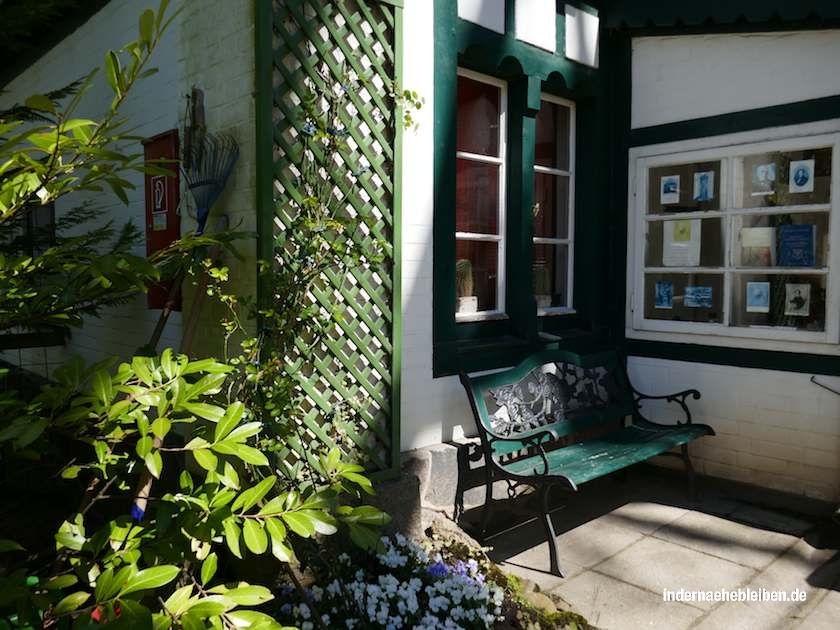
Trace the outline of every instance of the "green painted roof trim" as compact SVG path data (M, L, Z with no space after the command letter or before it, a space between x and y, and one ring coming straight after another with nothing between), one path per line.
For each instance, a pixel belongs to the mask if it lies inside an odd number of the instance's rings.
M513 10L513 3L509 1L506 12L506 32L501 34L457 17L456 38L457 52L473 66L479 65L481 70L494 74L504 74L526 75L548 81L560 79L564 87L569 90L585 89L586 83L597 75L597 69L582 65L566 58L564 54L565 44L565 16L557 13L557 52L553 53L519 40L515 36L515 16Z
M795 2L787 0L604 0L601 16L607 28L680 27L795 22L819 22L825 20L840 20L840 3L836 0L802 0Z

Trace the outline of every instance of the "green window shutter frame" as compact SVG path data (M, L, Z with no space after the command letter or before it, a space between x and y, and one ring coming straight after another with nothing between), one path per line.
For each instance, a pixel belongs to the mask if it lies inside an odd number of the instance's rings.
M538 318L531 289L533 169L536 117L542 92L555 93L575 101L590 99L601 87L598 71L567 60L563 54L563 15L558 15L558 53L550 53L515 39L509 27L513 24L513 3L507 3L507 33L500 34L457 18L457 3L446 0L435 0L434 13L435 58L434 137L435 180L434 184L433 351L433 371L435 376L450 375L462 370L489 369L513 364L522 356L549 343L578 343L584 323L579 315ZM508 81L507 197L506 318L499 320L455 323L455 165L457 86L457 71L460 66ZM579 123L577 136L579 142L586 132ZM588 292L584 284L576 282L582 293ZM554 334L540 335L540 328ZM575 209L580 217L580 202ZM587 294L582 302L590 302Z

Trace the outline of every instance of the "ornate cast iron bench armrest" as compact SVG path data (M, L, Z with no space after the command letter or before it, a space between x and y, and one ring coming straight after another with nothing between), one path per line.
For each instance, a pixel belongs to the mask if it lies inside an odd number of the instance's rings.
M689 389L665 395L650 395L640 392L631 385L630 386L634 396L634 404L635 416L653 424L658 424L647 419L642 412L640 403L644 400L663 400L669 403L676 402L682 409L685 416L685 422L678 422L677 424L692 424L692 416L686 400L690 395L694 400L701 399L701 393L695 389Z
M543 467L543 472L538 472L536 468L534 470L534 476L544 476L548 475L549 467L547 456L543 447L543 443L549 443L559 439L557 433L547 426L545 429L526 437L502 437L487 431L488 439L491 449L495 442L510 442L520 444L522 449L536 449L542 461ZM504 464L492 458L495 466L504 469Z

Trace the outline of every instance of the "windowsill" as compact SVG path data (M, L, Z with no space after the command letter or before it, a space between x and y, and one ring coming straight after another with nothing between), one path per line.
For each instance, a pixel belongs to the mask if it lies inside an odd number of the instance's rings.
M735 349L766 351L799 354L840 355L840 348L837 344L826 341L825 334L805 331L781 331L777 328L759 329L749 329L753 336L751 337L733 335L713 334L724 330L721 325L715 325L719 331L709 330L691 333L680 331L642 330L630 328L625 328L625 335L629 339L651 342L659 342L724 348L731 352Z
M531 354L545 349L560 348L580 349L595 344L595 338L590 332L578 329L571 329L566 331L555 333L539 333L539 338L529 342L524 339L511 335L487 338L456 341L445 344L436 344L434 350L434 376L438 377L454 375L460 372L475 372L508 367L515 365Z
M568 307L557 307L555 308L550 308L538 309L537 316L542 317L549 317L569 315L573 315L577 312L574 308Z
M457 323L469 322L492 321L505 320L510 318L506 313L499 311L483 311L485 312L467 313L456 313L455 318Z

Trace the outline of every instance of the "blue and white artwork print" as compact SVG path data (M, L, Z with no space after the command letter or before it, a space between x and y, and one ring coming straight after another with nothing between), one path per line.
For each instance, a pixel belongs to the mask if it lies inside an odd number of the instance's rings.
M655 303L654 305L656 309L673 309L673 282L655 282Z
M663 205L679 203L680 185L680 175L669 175L660 178L660 203Z
M685 289L685 296L684 303L686 307L693 308L712 308L712 287L704 286L687 286Z
M756 164L753 168L751 184L751 196L770 195L775 192L776 174L776 163L766 163L764 164Z
M746 291L746 311L753 313L769 313L770 301L770 282L747 282Z
M694 174L694 179L693 200L700 202L711 201L714 197L714 171L706 171L704 172L699 172Z
M814 191L814 171L815 159L791 161L789 168L789 192L794 193L806 193Z

